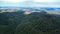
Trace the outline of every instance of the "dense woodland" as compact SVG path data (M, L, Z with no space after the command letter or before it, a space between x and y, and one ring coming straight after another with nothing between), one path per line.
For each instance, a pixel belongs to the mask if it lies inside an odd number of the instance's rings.
M60 15L50 14L45 13L47 12L35 12L28 15L23 14L24 12L25 11L22 11L18 12L10 12L0 13L0 34L60 34Z

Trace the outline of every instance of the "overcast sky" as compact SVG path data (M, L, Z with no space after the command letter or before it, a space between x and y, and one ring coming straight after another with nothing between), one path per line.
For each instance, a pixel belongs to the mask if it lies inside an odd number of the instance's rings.
M60 7L60 0L0 0L0 6L5 6L3 7L8 6L19 6L22 7L20 6L27 7Z

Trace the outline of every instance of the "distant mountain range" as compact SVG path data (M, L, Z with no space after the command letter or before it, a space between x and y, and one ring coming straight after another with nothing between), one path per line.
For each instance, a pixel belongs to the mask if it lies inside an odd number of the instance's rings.
M60 10L60 8L56 8L48 7L0 7L0 9L3 8L4 9L5 8L9 9L10 8L39 8L47 10Z
M60 10L60 8L43 8L41 9L52 10Z

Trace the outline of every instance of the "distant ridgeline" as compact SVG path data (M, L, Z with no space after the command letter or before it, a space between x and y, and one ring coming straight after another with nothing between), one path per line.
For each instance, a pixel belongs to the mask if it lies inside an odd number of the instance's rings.
M39 8L49 10L60 10L60 8L56 8L50 7L0 7L0 9L8 8L6 9L15 8Z
M43 8L41 9L52 10L60 10L60 8Z

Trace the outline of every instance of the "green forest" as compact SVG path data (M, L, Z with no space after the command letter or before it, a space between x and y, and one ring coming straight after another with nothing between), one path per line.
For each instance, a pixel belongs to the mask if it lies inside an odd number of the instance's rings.
M45 12L35 12L28 15L22 14L25 12L21 11L19 12L8 12L0 13L0 34L60 34L60 15L52 14L48 14Z

